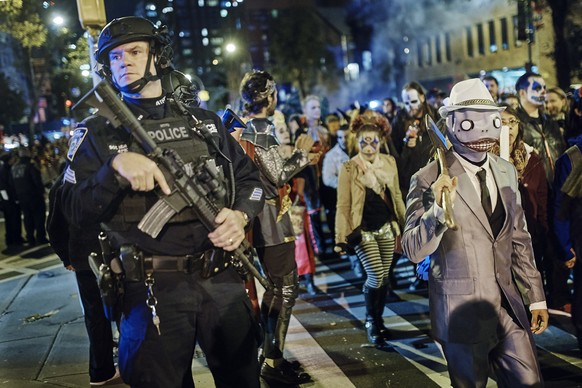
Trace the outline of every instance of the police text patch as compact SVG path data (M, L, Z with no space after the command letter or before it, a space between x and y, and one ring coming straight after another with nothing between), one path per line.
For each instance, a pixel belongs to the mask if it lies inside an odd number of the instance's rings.
M150 137L157 143L162 143L183 140L190 138L190 133L189 129L184 125L176 125L176 123L162 123L156 128L147 128L147 131Z

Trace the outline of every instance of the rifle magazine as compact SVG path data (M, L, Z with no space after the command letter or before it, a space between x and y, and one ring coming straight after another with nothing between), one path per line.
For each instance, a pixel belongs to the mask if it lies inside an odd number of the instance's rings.
M175 209L167 203L164 199L159 199L144 216L138 224L138 229L154 238L156 238L167 223L176 213Z

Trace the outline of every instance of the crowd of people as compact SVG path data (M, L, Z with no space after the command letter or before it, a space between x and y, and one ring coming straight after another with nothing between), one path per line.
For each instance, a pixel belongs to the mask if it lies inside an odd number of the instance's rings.
M266 71L250 71L241 81L239 93L245 105L239 119L226 126L217 115L163 86L162 79L173 74L168 32L139 17L127 17L110 21L99 37L96 57L105 75L157 145L166 159L152 160L152 148L102 116L92 116L80 123L69 141L36 145L3 155L0 178L7 247L46 243L45 218L46 192L51 187L48 228L50 241L68 269L75 271L90 341L90 380L96 386L121 378L133 387L194 387L190 368L195 343L201 344L217 387L258 387L260 375L265 381L298 385L312 380L299 361L284 359L284 344L293 307L301 292L307 299L322 292L314 284L316 261L338 256L350 260L354 275L363 278L364 324L368 341L376 347L389 347L390 331L384 324L383 311L394 287L391 275L397 257L406 256L426 272L411 288L428 287L433 336L442 346L454 387L484 385L491 370L500 386L542 386L532 334L542 333L548 326L548 308L571 315L582 350L582 275L575 259L581 243L582 155L582 88L569 94L556 87L548 89L541 74L527 72L517 80L514 93L500 93L498 81L492 76L458 82L449 93L434 89L428 91L417 81L406 82L399 97L384 98L381 113L361 106L322 117L322 97L305 96L300 113L286 117L278 109L277 81ZM123 267L111 317L99 302L104 277L95 277L86 258L93 252L103 253L102 262L108 268ZM212 218L191 203L171 213L169 208L191 200L193 189L183 182L183 174L196 183L201 166L212 179L208 196L214 200ZM269 285L258 302L255 283L238 259L249 241ZM168 214L158 235L147 234L140 221L160 201ZM113 364L109 318L120 327L119 369ZM22 213L27 239L20 233ZM463 222L454 226L453 215ZM569 284L573 267L573 292ZM449 140L434 143L439 136Z
M3 213L5 221L5 254L11 254L18 253L24 248L48 243L45 227L46 221L46 208L47 192L58 176L65 162L64 156L68 146L68 141L65 137L51 143L46 137L28 146L18 146L2 153L0 157L0 208Z

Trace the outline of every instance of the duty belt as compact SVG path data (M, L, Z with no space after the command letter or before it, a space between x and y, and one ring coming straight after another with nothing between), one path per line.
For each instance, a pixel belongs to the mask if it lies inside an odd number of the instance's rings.
M144 256L144 264L145 268L151 268L155 272L176 272L193 273L202 269L204 264L204 252L192 255L180 256L159 256L155 255L151 256Z

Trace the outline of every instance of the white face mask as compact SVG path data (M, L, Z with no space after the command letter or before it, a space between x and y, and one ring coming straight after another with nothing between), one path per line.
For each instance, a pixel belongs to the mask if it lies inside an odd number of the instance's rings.
M422 103L424 102L424 97L419 95L417 91L413 89L408 90L402 90L402 99L406 110L410 116L415 117L420 111L422 107Z
M546 86L545 82L542 78L538 77L531 77L530 82L526 91L527 95L527 100L531 103L537 106L543 106L545 102L546 96Z
M469 160L478 162L484 159L486 152L490 151L499 138L501 127L501 117L499 112L495 111L483 111L462 109L455 112L447 117L447 129L449 138L455 150Z

